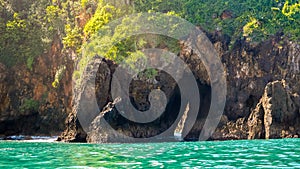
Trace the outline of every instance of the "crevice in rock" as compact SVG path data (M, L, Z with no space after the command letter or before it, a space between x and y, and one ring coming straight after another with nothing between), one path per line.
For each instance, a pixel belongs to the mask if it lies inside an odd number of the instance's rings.
M198 87L199 91L200 99L199 111L197 115L197 119L195 123L192 127L190 131L186 131L188 130L186 129L190 127L190 121L189 119L185 122L183 131L183 135L186 137L182 138L186 141L194 141L198 140L207 116L210 108L211 102L211 87L208 85L202 84L202 83L198 81Z

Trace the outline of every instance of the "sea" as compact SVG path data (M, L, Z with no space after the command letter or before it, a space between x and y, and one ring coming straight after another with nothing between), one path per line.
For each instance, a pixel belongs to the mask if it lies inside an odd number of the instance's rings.
M284 168L300 168L300 139L279 139L277 140L246 140L222 141L177 142L155 143L119 144L96 144L51 142L27 141L0 141L0 168L205 168Z

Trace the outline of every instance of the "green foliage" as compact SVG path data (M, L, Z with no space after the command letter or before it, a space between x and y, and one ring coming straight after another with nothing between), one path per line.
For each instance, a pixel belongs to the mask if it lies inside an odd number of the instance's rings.
M38 112L39 107L40 103L37 101L33 99L25 99L20 107L20 111L23 112L31 111L32 112Z
M183 14L184 9L184 5L186 2L186 0L171 0L173 1L165 0L136 0L135 3L135 10L138 12L146 12L150 11L166 13L171 12L173 12L179 15ZM199 1L194 1L197 2Z
M110 27L106 25L99 29L98 32L85 47L84 57L80 63L80 67L86 65L88 58L92 57L96 55L105 57L116 62L117 63L121 63L127 59L131 60L132 59L134 60L136 56L142 56L138 51L142 50L145 48L167 48L175 53L179 53L179 45L177 40L170 38L166 36L150 34L141 34L133 36L128 35L137 34L141 27L149 29L149 30L156 29L157 25L161 25L166 26L162 28L167 34L171 34L174 32L178 32L177 28L179 28L180 24L173 26L175 27L167 28L169 27L163 23L170 22L166 16L161 15L157 15L157 17L161 17L161 20L157 19L152 21L153 18L144 18L139 15L134 16L136 17L125 17L121 19L114 23L115 27Z
M43 15L45 7L49 4L46 0L42 0L38 2L31 0L26 1L26 3L21 2L13 0L6 1L2 1L0 4L0 11L1 19L0 30L1 34L0 45L0 62L1 62L10 67L14 65L20 63L27 63L28 68L32 70L32 66L34 62L34 58L43 53L46 49L50 42L45 39L52 39L50 31L47 29L48 25Z
M147 69L139 74L141 76L147 79L151 79L158 75L158 70L157 69L149 68L151 69Z
M81 5L84 9L86 7L89 1L90 0L81 0Z
M89 37L95 34L101 27L109 22L113 17L114 13L116 13L116 8L113 6L107 4L103 6L104 5L100 4L99 5L95 13L91 19L88 22L85 26L83 31L87 37Z
M27 68L29 68L32 72L33 68L34 60L36 58L32 57L28 57L26 62Z
M83 50L83 55L78 64L79 70L74 72L73 77L78 80L81 81L80 77L84 70L90 59L97 55L112 60L116 63L120 64L121 63L132 70L134 74L141 71L139 68L139 63L143 65L147 60L142 51L144 48L156 48L167 49L176 54L180 51L178 40L166 36L151 34L140 34L138 30L143 30L140 28L146 28L150 30L157 29L157 25L163 26L161 29L166 32L166 34L177 34L181 28L185 29L178 23L171 27L165 24L167 22L172 22L166 15L158 14L156 19L154 20L150 17L143 17L140 15L133 16L128 17L126 16L116 21L109 25L103 23L101 19L95 21L101 21L97 28L88 30L94 30L88 33L94 35L90 39L89 43L85 44ZM155 75L156 71L154 70L144 72L148 77ZM175 15L175 12L168 12L167 15ZM115 15L111 15L111 18L115 18L118 14L116 11ZM91 22L96 20L92 18L86 26L87 27ZM104 11L103 15L106 15Z
M295 4L291 4L290 6L290 2L291 1L287 0L286 1L282 9L282 11L283 15L287 16L290 20L294 20L299 22L300 21L296 19L300 19L299 17L300 9L300 2L296 2ZM297 15L298 13L298 17Z
M79 53L81 52L81 47L83 39L84 38L82 34L82 29L80 27L76 26L73 28L72 27L70 24L66 24L65 27L65 37L63 37L63 41L62 41L65 46L66 49L71 49Z
M243 28L243 36L248 36L253 33L254 29L257 29L259 27L259 23L257 19L253 18L250 18L250 22L247 23Z
M125 64L121 66L124 66L129 67L129 68L132 72L133 74L137 73L141 71L142 65L145 65L147 62L147 56L145 56L143 52L139 51L135 51L137 52L131 52L129 57L125 58L124 57L124 62Z
M258 42L266 39L274 35L279 32L295 41L300 41L300 4L299 0L272 0L268 1L260 0L175 0L171 1L167 0L135 0L133 5L131 1L119 0L121 1L100 0L42 0L38 1L30 0L25 1L13 0L0 0L0 30L1 34L0 43L0 61L8 66L13 66L19 63L25 63L30 70L33 70L34 61L36 57L47 51L53 40L53 35L59 35L64 46L64 52L70 50L79 55L83 50L84 54L79 60L79 65L83 68L92 56L99 55L114 61L120 63L131 57L139 56L137 53L145 48L157 48L168 49L174 53L178 53L180 49L177 40L165 36L157 35L140 35L129 37L127 36L133 33L140 28L141 25L146 27L150 30L159 25L165 33L175 34L180 29L185 29L180 23L176 24L171 28L166 28L169 21L159 15L155 25L144 25L143 21L140 17L132 18L127 17L130 13L151 12L159 12L174 16L179 16L204 29L211 32L218 31L231 36L232 42L240 38L245 38L251 41ZM121 17L123 17L120 24L113 29L106 28L107 24ZM221 15L228 10L232 17L226 19ZM60 80L54 80L53 86L57 86ZM80 77L80 73L75 72L73 76ZM132 25L140 19L142 20L136 25ZM80 22L80 19L87 20L87 22ZM154 18L147 18L149 22ZM87 45L86 43L92 41Z
M54 80L52 83L52 85L54 88L58 88L59 83L61 79L62 79L66 69L66 66L60 66L60 67L56 72Z
M272 0L268 1L258 0L215 0L177 0L173 1L153 0L140 0L135 2L135 7L138 12L146 12L150 10L157 12L166 12L174 9L175 12L192 23L200 26L205 30L210 32L219 31L230 36L231 36L233 42L237 39L244 36L252 41L261 41L266 39L270 36L274 35L279 32L282 32L291 39L296 41L300 38L299 22L300 18L299 7L300 2L297 0ZM228 19L221 18L224 11L230 11L232 15L232 18ZM177 4L177 8L173 6Z
M12 20L8 20L3 28L5 33L3 35L1 39L2 44L0 45L4 48L1 48L1 54L2 56L0 57L1 61L5 63L9 66L13 65L17 58L18 57L22 57L23 53L17 52L20 51L14 47L18 46L14 44L20 44L22 39L25 38L26 34L26 26L27 28L25 21L21 19L20 18L18 13L14 13ZM7 45L8 42L11 45ZM12 56L9 55L14 55Z

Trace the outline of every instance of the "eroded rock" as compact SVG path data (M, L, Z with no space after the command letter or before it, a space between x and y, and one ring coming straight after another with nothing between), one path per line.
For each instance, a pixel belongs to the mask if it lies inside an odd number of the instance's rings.
M280 81L276 81L268 83L266 87L263 95L256 107L252 112L249 117L248 122L249 132L248 139L252 139L267 138L265 139L274 138L279 138L292 137L295 135L299 135L300 129L300 123L299 109L296 105L292 99L292 94L287 85L285 80Z
M225 68L227 79L227 99L223 118L217 129L210 139L215 140L237 139L272 138L295 137L299 136L299 112L300 102L298 94L300 93L299 81L300 77L295 66L297 63L294 58L288 55L292 54L297 58L297 52L290 52L291 50L296 51L297 45L279 37L273 37L259 44L251 44L242 40L238 40L233 46L230 51L228 47L229 43L228 37L217 34L209 34L209 38L213 43ZM127 136L138 138L152 136L164 131L172 123L176 115L175 110L179 103L178 98L178 91L175 91L175 83L165 74L160 72L156 80L159 81L155 84L139 79L133 80L130 87L131 92L130 97L135 106L139 110L147 110L149 107L148 95L151 90L160 88L167 94L167 98L173 100L169 106L174 108L172 109L168 108L168 117L164 116L161 117L151 125L143 126L134 125L123 118L117 110L113 108L107 115L100 117L98 112L89 120L92 125L90 126L95 133L88 136L88 142L109 142L118 137L113 133L105 133L103 128L99 128L99 125L103 123L103 120L110 122L114 128L114 130ZM192 125L192 130L182 128L187 140L198 140L199 135L203 128L207 114L211 104L210 87L211 82L204 65L190 46L188 42L181 42L181 50L179 57L186 62L197 80L200 91L201 103L197 119L195 124L189 124L189 120L185 121L185 126ZM74 138L79 137L84 140L86 136L85 132L79 124L76 112L72 112L67 124L67 129L64 134L66 139L70 136ZM99 108L101 111L104 106L109 104L112 100L107 84L111 84L107 77L99 75L99 85L104 84L106 85L96 88L100 91L105 91L103 94L97 93ZM280 49L278 46L279 41L283 41L284 45ZM112 72L116 69L109 66L109 70ZM286 81L277 81L282 79Z

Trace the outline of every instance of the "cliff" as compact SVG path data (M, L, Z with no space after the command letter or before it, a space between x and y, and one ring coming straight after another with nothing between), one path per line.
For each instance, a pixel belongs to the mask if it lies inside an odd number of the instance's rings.
M299 17L300 12L299 3L286 0L268 2L251 0L237 2L233 0L213 0L200 2L196 0L186 1L179 0L167 1L156 0L152 1L87 1L64 0L60 1L32 1L1 0L0 5L0 122L0 138L12 135L62 135L59 139L64 141L97 142L131 142L133 138L151 138L155 136L166 138L173 137L174 132L181 132L185 140L197 140L202 131L213 140L299 137L299 95L300 91L299 76L300 53L299 40ZM153 48L175 52L191 72L172 64L176 60L152 56L148 58L154 63L165 63L158 66L173 73L152 69L140 73L128 84L119 86L129 93L124 93L127 99L115 97L110 94L119 90L115 87L112 74L119 71L122 82L128 82L129 74L117 64L131 55L139 55L129 59L130 68L143 51ZM184 33L186 25L169 18L157 17L157 23L152 22L153 18L126 17L122 20L125 24L111 31L107 29L109 24L114 25L122 17L132 14L152 14L158 12L163 13L167 16L179 16L209 32L207 36L213 44L209 49L200 47L200 52L192 49L193 37L186 37L179 42L167 36L181 29ZM226 104L222 116L214 118L220 121L216 130L205 128L206 120L212 109L212 114L220 112L212 108L220 104L214 100L221 97L226 90ZM81 74L83 70L73 72L76 65L85 65L89 58L83 49L88 46L94 49L101 43L101 49L114 45L109 51L99 54L105 58L95 57L94 62L88 65L85 73ZM214 90L214 84L223 80L217 78L209 79L208 67L222 72L215 75L225 73L227 86L223 85ZM136 122L141 116L134 111L119 111L118 106L125 102L124 107L133 107L144 115L145 122ZM201 52L213 51L212 46L217 50L219 59L210 57L199 59ZM165 36L157 36L152 32L148 35L140 35L146 30L154 31L155 25L159 25L159 35L163 30ZM119 40L134 32L140 26L144 27L138 36L134 36L119 43ZM102 42L90 43L99 32L106 33L98 38ZM220 59L222 63L207 65L205 61L213 62ZM129 20L138 21L138 25L129 25ZM185 78L196 78L195 83L191 83ZM156 97L156 94L166 93L164 97ZM83 79L82 83L72 84L79 79ZM160 108L166 108L159 117ZM190 98L194 98L195 102L191 102ZM153 101L157 106L151 106ZM146 114L152 110L153 114ZM223 64L224 70L219 64Z
M279 36L275 36L266 41L256 44L249 43L244 40L238 40L229 50L229 37L220 35L216 33L207 35L214 45L225 68L227 81L227 94L226 103L223 115L217 129L210 137L211 140L244 139L252 139L298 137L300 133L300 127L299 123L300 115L299 95L300 91L299 77L299 60L300 56L299 49L299 44L290 41ZM147 98L151 90L159 88L167 94L168 104L165 111L162 116L150 123L144 124L137 124L123 117L121 113L114 107L114 101L110 95L111 91L109 87L111 83L111 79L117 65L109 60L103 60L99 58L100 68L93 71L97 71L96 90L101 92L95 94L98 100L99 112L92 115L85 122L84 127L81 126L78 117L78 112L74 111L67 116L67 128L59 139L65 141L112 142L130 142L134 138L149 138L164 132L163 137L171 137L175 130L178 122L177 117L183 114L178 114L179 104L184 105L188 111L187 103L184 99L180 101L180 92L177 87L176 83L163 72L159 71L155 78L158 82L154 83L140 79L131 82L131 91L129 95L133 104L139 110L147 110L150 106ZM183 140L197 140L202 129L210 107L211 95L211 83L203 64L189 46L188 40L182 42L179 57L186 62L196 78L198 87L200 92L201 103L195 124L189 129L189 120L184 123L182 134L185 136ZM89 99L92 95L86 91L88 85L83 83L79 90L79 94L76 98L75 104ZM105 124L107 121L114 130L109 130ZM88 79L90 75L83 75Z
M130 98L138 110L148 110L150 105L147 99L151 90L160 89L167 94L168 104L163 115L155 121L148 124L136 124L123 117L115 108L110 93L111 76L118 65L109 60L98 58L97 62L100 63L100 67L94 69L97 73L96 87L95 91L100 112L92 115L88 121L91 132L87 134L78 120L76 109L77 103L88 98L88 95L76 96L73 100L72 85L73 61L67 57L63 55L61 42L58 37L52 44L51 50L36 59L34 69L30 71L24 63L8 68L0 63L0 86L1 90L0 111L0 132L0 136L19 135L58 135L65 130L58 140L80 142L113 142L120 141L120 137L116 131L127 137L121 137L125 142L129 142L131 137L136 138L148 138L167 131L165 137L172 136L179 122L176 116L183 116L178 111L180 103L186 108L187 104L184 100L180 101L180 92L174 79L164 72L159 71L156 77L157 83L141 79L134 80L131 84ZM299 98L300 88L300 73L299 69L300 48L299 44L291 42L287 39L281 39L279 35L258 44L254 45L241 40L237 41L230 50L228 46L229 38L216 33L207 35L213 43L225 68L227 75L227 95L226 104L223 115L217 129L209 139L215 140L238 139L253 139L299 137L300 133L300 102ZM183 126L184 140L197 140L201 131L210 106L210 82L203 65L186 42L181 42L181 50L179 55L188 65L196 77L201 97L201 104L196 122L190 130L186 129L187 122ZM53 87L53 81L62 64L66 66L61 79L57 87ZM109 122L115 131L111 132L100 127L104 119ZM83 93L87 84L82 84L79 93ZM86 74L85 80L90 77Z
M72 88L72 82L73 62L62 54L62 46L60 38L56 35L49 51L36 58L32 71L25 64L18 64L12 67L7 67L3 64L0 63L0 136L4 137L12 135L36 135L57 136L65 129L65 119L71 110ZM61 73L62 79L56 87L51 84L55 81L55 76L63 64L67 67Z

